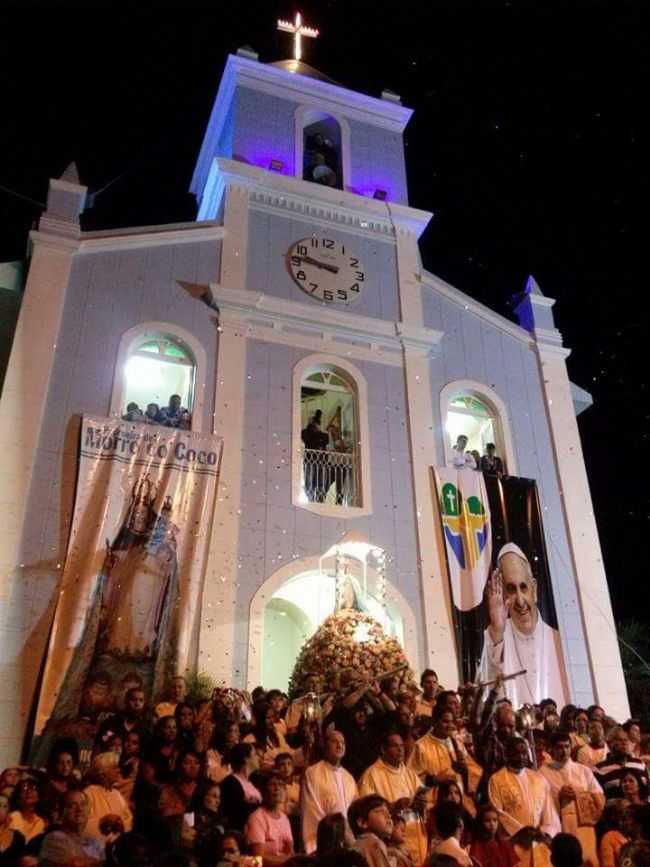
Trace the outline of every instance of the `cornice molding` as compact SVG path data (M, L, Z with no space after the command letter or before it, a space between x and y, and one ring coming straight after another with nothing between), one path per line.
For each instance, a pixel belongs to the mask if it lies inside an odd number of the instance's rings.
M173 224L162 226L148 226L97 232L86 232L81 235L80 254L89 254L113 250L195 243L203 241L221 241L224 237L224 228L219 222L201 222Z
M426 357L430 357L437 352L437 348L441 342L445 332L424 327L411 325L403 322L397 322L395 325L396 333L400 340L405 351L410 354Z
M382 236L391 241L399 234L420 236L434 214L406 206L392 203L388 205L380 201L345 191L337 190L292 177L275 173L241 162L218 157L213 160L200 209L198 219L212 218L221 211L224 195L228 189L247 189L251 208L302 216L312 222L322 225L335 224L373 237Z
M54 235L64 237L71 239L79 239L81 232L79 222L52 216L52 214L46 211L40 219L38 223L38 231L45 234Z
M88 187L81 184L77 184L60 179L50 179L49 184L50 189L56 189L67 192L73 193L77 195L83 196L87 195Z
M237 84L259 91L295 100L300 103L313 102L325 110L331 110L361 121L402 133L413 113L412 109L392 100L386 100L349 89L341 85L297 73L270 64L266 64L230 55L223 75L234 74Z
M537 351L542 362L547 361L566 361L571 354L571 350L566 346L555 343L542 343L537 340Z
M562 335L558 329L535 328L534 333L534 337L538 344L551 345L561 347L563 346L563 340Z
M549 308L553 307L556 302L556 299L544 296L531 293L527 295L525 299L521 302L523 303L527 300L533 305L541 307L545 307Z
M535 341L529 332L464 293L460 290L427 271L422 270L420 279L423 286L441 295L465 310L470 311L477 316L495 327L502 332L529 346L533 346Z
M259 339L288 344L391 365L402 366L404 352L417 352L428 356L432 354L445 335L441 332L330 309L323 305L316 310L307 305L278 298L253 290L235 290L216 284L209 284L220 310L219 327L239 330L245 327L248 335Z
M571 353L571 349L562 345L562 338L560 332L556 330L540 329L536 329L535 333L537 350L540 358L543 361L567 360Z
M29 235L29 246L47 246L55 249L61 252L73 253L78 251L80 244L79 238L75 237L57 234L45 231L40 230L32 230Z

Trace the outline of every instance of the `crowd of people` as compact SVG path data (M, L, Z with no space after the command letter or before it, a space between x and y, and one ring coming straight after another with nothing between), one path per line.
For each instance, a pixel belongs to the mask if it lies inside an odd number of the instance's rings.
M118 712L100 714L94 722L94 748L83 752L73 737L60 737L52 743L46 767L8 766L0 777L0 867L97 867L102 864L141 867L212 867L234 863L246 865L409 867L551 865L558 867L650 865L650 806L647 801L650 742L634 719L619 725L600 706L558 708L551 698L516 711L502 695L500 680L490 690L467 686L457 691L442 689L433 670L424 671L418 688L395 677L374 684L351 673L337 694L320 695L318 675L310 676L305 693L290 701L280 690L256 688L251 695L231 689L216 689L210 700L188 702L184 678L175 678L162 701L150 703L141 686L127 689Z
M180 395L174 394L170 396L168 406L161 407L155 402L148 403L144 412L136 402L129 402L121 420L150 424L154 424L189 430L191 426L191 413L183 407Z
M467 468L502 477L505 471L503 461L496 453L496 445L492 443L486 443L485 452L482 457L477 449L467 450L468 440L467 435L459 435L456 442L452 448L452 464L459 469Z

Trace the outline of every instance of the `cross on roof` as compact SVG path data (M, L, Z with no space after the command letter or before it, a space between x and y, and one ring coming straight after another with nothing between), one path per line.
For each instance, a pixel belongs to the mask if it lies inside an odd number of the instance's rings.
M294 34L294 59L298 61L302 59L302 50L301 37L317 38L319 34L319 30L303 25L300 12L296 12L294 22L279 20L277 22L277 30Z

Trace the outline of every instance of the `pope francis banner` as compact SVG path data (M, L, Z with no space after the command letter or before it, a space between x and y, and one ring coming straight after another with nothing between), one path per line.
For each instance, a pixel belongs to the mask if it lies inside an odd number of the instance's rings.
M38 737L47 727L49 736L81 735L74 725L80 719L92 726L102 714L122 708L126 690L137 687L155 700L171 677L193 666L197 643L203 576L213 514L222 448L220 437L172 428L85 416L82 424L76 501L58 603L54 618L35 721L35 733Z
M545 546L536 484L534 480L485 474L469 468L445 468L433 470L446 553L449 579L454 609L457 644L464 680L489 682L498 676L526 672L506 681L503 691L517 707L524 703L536 703L549 696L564 705L567 694L566 679Z

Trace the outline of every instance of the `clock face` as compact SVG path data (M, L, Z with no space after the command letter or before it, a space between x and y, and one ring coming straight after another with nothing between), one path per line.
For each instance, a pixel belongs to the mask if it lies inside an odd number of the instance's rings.
M361 294L365 285L365 269L358 256L346 245L329 238L316 235L296 241L289 249L287 255L287 266L293 279L305 293L322 302L334 304L346 304L356 301Z

